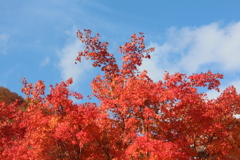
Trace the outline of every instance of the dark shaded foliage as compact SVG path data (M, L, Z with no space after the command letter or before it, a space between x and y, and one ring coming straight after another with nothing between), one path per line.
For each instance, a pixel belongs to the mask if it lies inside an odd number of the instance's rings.
M8 88L2 87L0 87L0 102L4 102L3 101L7 103L8 105L13 102L17 100L18 100L19 105L20 104L24 102L24 100L21 96L14 92L11 92Z

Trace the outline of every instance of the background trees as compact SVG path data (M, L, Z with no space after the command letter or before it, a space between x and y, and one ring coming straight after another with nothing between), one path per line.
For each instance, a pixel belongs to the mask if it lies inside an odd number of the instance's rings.
M0 102L4 102L3 101L7 103L8 104L12 103L13 102L18 99L19 101L19 103L23 103L24 102L23 98L16 93L12 92L8 89L4 87L0 87Z
M166 72L162 81L154 82L147 76L147 71L139 72L137 67L141 65L143 58L150 58L149 54L155 48L145 49L144 38L143 34L133 34L130 41L119 47L119 52L123 55L121 67L117 64L113 54L110 54L107 50L108 43L99 41L99 33L92 37L90 29L84 32L78 31L77 36L85 45L85 50L78 53L76 60L80 62L82 57L92 60L94 67L101 67L103 74L94 78L91 84L92 94L100 100L100 104L91 103L77 104L72 101L71 96L81 100L82 94L69 91L68 87L72 84L72 79L60 83L50 87L50 94L45 95L45 86L42 80L34 84L27 83L25 78L22 82L24 86L22 90L27 96L26 103L19 104L13 103L9 105L1 102L1 114L6 120L1 122L1 126L6 125L11 130L1 127L2 138L1 143L1 159L8 159L185 159L238 159L240 154L239 147L239 120L233 116L240 113L240 97L233 86L228 87L217 99L208 100L206 93L198 93L197 87L204 87L217 90L223 75L210 72L189 75L178 73L171 75ZM8 139L7 132L14 133ZM25 105L25 109L18 109Z

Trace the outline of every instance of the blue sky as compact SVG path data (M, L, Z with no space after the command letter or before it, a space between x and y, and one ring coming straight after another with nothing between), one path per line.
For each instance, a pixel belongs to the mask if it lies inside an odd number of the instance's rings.
M56 84L73 76L74 83L70 88L85 95L92 93L89 85L94 76L100 73L98 69L92 67L90 61L84 61L75 65L74 60L78 52L82 50L83 46L78 40L75 33L77 30L90 29L95 33L100 33L102 41L109 41L109 50L118 58L122 57L116 50L118 46L122 45L130 39L131 34L140 32L144 32L146 39L146 46L156 48L151 60L145 60L139 70L145 69L149 72L149 76L156 81L161 79L165 70L171 73L179 72L188 74L204 72L210 70L215 73L220 73L224 74L224 80L221 81L221 90L230 85L234 85L240 93L240 0L234 0L156 0L84 0L43 0L39 1L25 0L0 0L0 86L4 86L17 93L23 96L21 92L22 85L20 82L22 77L26 77L29 82L34 83L39 80L44 80L47 87L51 84ZM214 91L208 92L210 99L215 97L219 94Z

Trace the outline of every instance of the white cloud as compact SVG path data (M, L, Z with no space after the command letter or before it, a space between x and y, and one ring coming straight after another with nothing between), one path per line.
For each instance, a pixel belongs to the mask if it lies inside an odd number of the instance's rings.
M163 75L165 70L170 70L170 68L167 69L167 67L169 63L166 58L168 52L170 48L169 47L167 44L161 45L163 46L158 46L158 44L156 43L151 43L149 47L147 48L155 47L155 51L151 53L150 52L151 58L152 59L144 59L142 64L139 69L142 70L146 70L148 71L148 75L155 81L161 79ZM157 46L159 47L156 47ZM160 53L162 54L159 54Z
M46 58L42 60L40 65L42 66L46 66L48 63L49 65L50 59L51 58L47 57Z
M225 89L231 85L233 85L236 89L237 93L240 93L240 80L238 79L235 80L228 83L226 84L228 85L223 85L218 88L220 88L220 92L218 92L214 90L210 90L205 93L207 93L207 97L210 99L214 99L218 97Z
M183 72L189 74L201 71L205 69L211 70L211 66L217 67L219 70L226 71L240 71L240 62L239 64L240 56L240 22L236 23L232 23L222 27L220 23L214 23L207 25L199 27L186 27L178 29L173 27L167 30L167 41L163 44L151 43L150 46L155 47L156 51L152 55L151 60L144 60L143 64L140 68L141 70L145 69L149 71L149 75L154 81L161 79L163 71L167 70L171 73L178 72Z
M0 34L0 53L1 53L6 55L7 53L8 45L7 44L10 37L8 34Z
M76 38L75 39L77 40L73 41L72 41L68 44L59 52L58 53L60 60L59 65L61 73L63 79L66 80L70 78L73 78L73 84L77 84L76 83L81 81L82 78L83 80L85 76L88 75L89 70L93 68L91 62L86 60L83 57L80 65L76 65L75 62L75 60L78 54L78 52L84 50L84 47L82 43Z
M211 90L206 92L207 94L208 99L214 99L220 96L220 93L225 89L225 87L221 87L220 90L221 92L218 92L214 90Z
M235 80L229 84L232 85L236 88L238 94L239 92L240 94L240 80Z

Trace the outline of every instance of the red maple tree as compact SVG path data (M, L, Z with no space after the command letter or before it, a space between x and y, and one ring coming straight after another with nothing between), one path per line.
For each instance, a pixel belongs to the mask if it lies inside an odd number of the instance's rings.
M132 35L130 41L118 49L123 56L121 66L118 65L113 54L109 53L107 49L108 43L99 41L100 35L91 36L91 30L84 30L84 32L78 31L77 36L85 45L85 50L79 52L76 61L81 61L82 57L92 60L94 67L100 67L104 74L96 76L91 83L92 95L99 99L100 104L91 103L75 104L71 97L82 99L82 94L69 91L69 86L72 82L71 78L65 82L50 87L50 93L45 96L45 86L42 80L34 84L27 83L25 78L22 82L24 86L22 91L26 94L26 103L21 104L15 103L10 104L0 103L0 146L0 159L64 159L68 160L107 159L113 159L117 160L126 159L134 160L141 159L167 159L184 159L240 159L240 148L240 121L233 116L240 113L240 96L233 86L228 87L217 99L208 99L206 93L198 93L197 87L203 87L219 91L220 80L224 75L209 72L189 75L178 73L171 75L166 71L163 80L155 82L147 75L147 71L139 72L138 68L142 63L143 58L150 58L149 54L154 48L146 49L145 46L143 33Z

